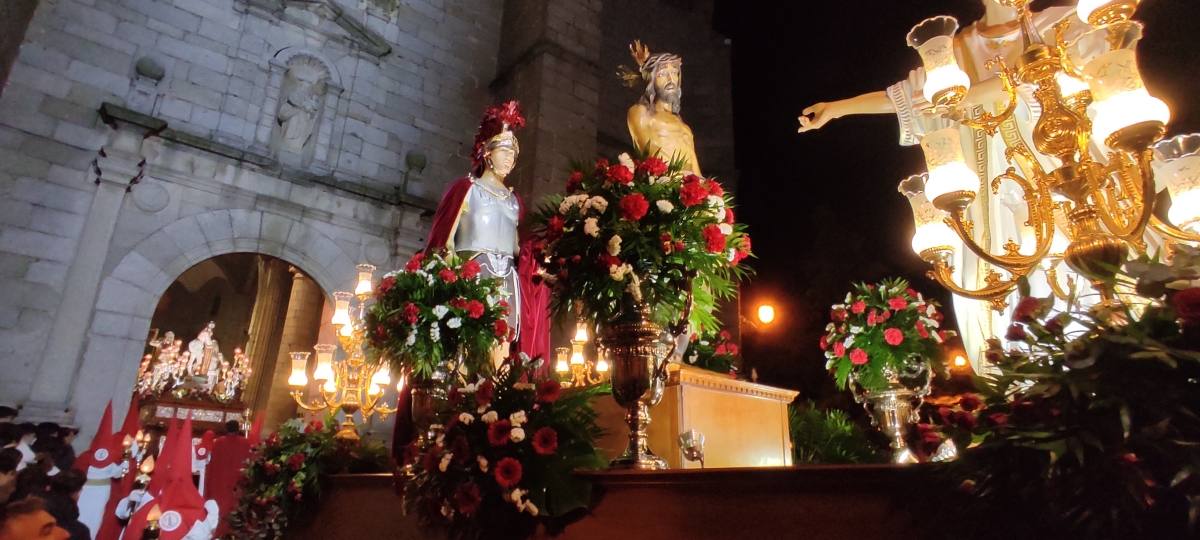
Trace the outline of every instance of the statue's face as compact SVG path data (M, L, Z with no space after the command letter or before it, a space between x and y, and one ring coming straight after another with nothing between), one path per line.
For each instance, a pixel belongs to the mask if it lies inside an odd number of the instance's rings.
M681 94L681 65L674 63L663 66L655 70L654 77L654 90L655 100L663 102L669 105L672 111L678 112Z
M515 165L516 153L512 148L506 147L498 147L491 150L488 155L488 160L493 173L500 178L506 177L512 170Z

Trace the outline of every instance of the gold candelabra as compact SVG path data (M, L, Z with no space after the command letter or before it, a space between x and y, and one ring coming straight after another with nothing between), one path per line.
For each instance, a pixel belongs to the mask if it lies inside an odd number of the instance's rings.
M601 354L593 361L585 356L585 348L589 340L586 322L579 320L576 326L576 332L571 341L571 347L560 347L556 349L556 360L555 369L565 387L578 387L598 384L607 378L609 370L608 361Z
M1003 85L1008 104L997 114L979 113L962 106L971 84L954 57L952 39L959 25L951 17L939 17L919 23L908 36L908 43L919 51L927 74L924 90L934 115L991 135L1004 135L1018 103L1018 84L1029 85L1042 112L1032 131L1033 149L1014 138L1003 136L1009 168L985 184L964 160L957 125L927 133L921 143L929 173L906 179L899 188L912 203L917 229L912 248L933 267L930 276L959 296L988 301L999 311L1021 279L1041 267L1055 294L1065 298L1073 285L1063 288L1056 273L1061 262L1091 282L1107 303L1115 298L1111 280L1130 250L1145 254L1147 231L1153 231L1165 241L1200 242L1196 227L1200 212L1200 136L1156 143L1163 138L1169 115L1168 106L1148 93L1137 70L1136 49L1143 25L1130 19L1140 0L1079 0L1077 15L1089 25L1079 33L1068 19L1055 26L1054 43L1047 43L1032 24L1028 0L999 0L1019 12L1023 49L1015 69L1010 69L1000 57L989 62ZM968 211L979 190L989 188L996 194L1004 180L1020 186L1029 219L1023 224L1034 240L1031 252L1008 238L1000 255L976 243ZM969 289L954 283L953 256L963 246L988 265L981 288ZM1170 168L1162 179L1174 201L1167 221L1155 215L1156 167Z
M344 415L344 420L336 436L340 439L359 440L354 414L361 413L364 422L377 413L383 420L398 409L382 401L386 389L391 383L389 367L384 361L377 365L367 360L364 348L366 340L365 311L373 290L373 273L376 267L361 263L358 268L358 281L354 293L339 291L334 293L335 309L330 322L345 355L344 359L336 359L337 346L329 344L316 344L317 361L312 378L319 383L316 398L311 401L305 401L304 390L308 383L307 369L310 352L291 352L292 370L287 383L292 387L290 394L302 409L310 411L328 410L332 412L341 411ZM396 386L397 393L402 390L405 380L402 376ZM352 309L351 302L357 298L357 309Z

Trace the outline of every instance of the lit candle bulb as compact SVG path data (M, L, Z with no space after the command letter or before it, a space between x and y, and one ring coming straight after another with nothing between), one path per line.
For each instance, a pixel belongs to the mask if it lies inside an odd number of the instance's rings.
M376 267L366 263L357 265L358 275L358 281L354 291L354 294L360 297L364 297L371 294L374 287L372 282L373 278L373 273Z

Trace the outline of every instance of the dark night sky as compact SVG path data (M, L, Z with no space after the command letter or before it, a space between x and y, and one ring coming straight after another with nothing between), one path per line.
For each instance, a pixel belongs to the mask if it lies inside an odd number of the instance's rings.
M855 117L835 121L815 133L796 134L798 113L808 105L883 89L906 75L920 60L903 40L910 26L929 16L951 14L964 26L982 16L981 0L924 0L920 1L842 0L827 2L757 2L718 0L714 26L732 39L736 159L739 172L738 217L749 224L758 258L752 264L759 275L743 289L742 312L749 316L760 301L771 300L782 308L780 320L764 333L742 326L748 366L756 366L763 382L800 389L803 397L829 397L834 389L823 371L824 361L816 344L831 304L841 300L852 281L873 280L895 275L909 277L918 289L949 302L948 293L923 277L926 266L909 248L913 225L908 204L895 188L901 178L925 169L919 147L900 148L895 118L890 116ZM1200 131L1200 105L1194 97L1200 82L1200 41L1200 2L1193 0L1145 0L1137 16L1148 28L1139 50L1143 75L1151 91L1172 107L1171 134ZM1067 3L1041 1L1034 7Z

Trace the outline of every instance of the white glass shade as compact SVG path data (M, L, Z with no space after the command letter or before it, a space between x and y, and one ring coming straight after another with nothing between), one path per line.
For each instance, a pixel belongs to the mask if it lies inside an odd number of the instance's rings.
M372 375L371 384L382 388L391 384L391 379L389 371L386 366L382 366Z
M959 132L957 127L947 127L928 133L921 142L929 173L923 191L927 199L932 201L945 194L960 191L975 193L979 185L979 178L971 168L967 165L963 156Z
M1062 71L1055 73L1055 77L1060 89L1060 94L1063 99L1068 101L1077 97L1085 91L1089 90L1087 83L1083 80L1070 75Z
M350 326L352 323L349 312L350 300L353 296L350 292L338 291L333 293L335 304L334 312L330 322L335 326Z
M1167 188L1173 202L1168 212L1168 219L1177 226L1194 230L1200 230L1200 134L1188 134L1174 137L1160 142L1154 146L1154 168L1157 180Z
M610 367L606 359L602 357L597 360L595 368L597 373L606 373L609 371Z
M565 373L569 371L568 358L570 354L570 349L566 347L559 347L555 349L556 357L555 371L561 373Z
M576 332L572 341L581 342L588 342L588 336L586 323L582 321L577 322Z
M913 211L915 230L911 245L914 252L919 255L933 249L956 251L961 248L961 241L955 232L943 221L949 215L944 211L937 209L928 199L923 191L927 181L927 174L910 176L900 183L899 191L907 197Z
M1155 122L1168 123L1171 113L1165 103L1149 94L1140 75L1136 57L1136 47L1142 36L1142 24L1131 21L1124 21L1089 30L1073 42L1068 49L1072 63L1082 67L1085 80L1095 100L1088 110L1093 122L1093 139L1107 145L1111 135L1124 128L1145 122Z
M939 95L948 90L954 90L959 100L972 85L969 76L959 66L954 53L953 38L959 27L957 20L948 16L929 18L914 26L907 36L906 40L909 46L917 50L921 57L925 73L925 82L922 89L923 96L931 103L939 102Z
M366 263L357 265L358 275L358 280L354 292L355 295L361 296L370 295L374 287L372 282L373 278L373 273L377 267Z
M317 365L313 374L313 379L320 381L330 381L334 379L334 373L332 367L333 356L335 348L333 345L325 344L319 344L314 347L317 353Z
M328 393L332 393L337 391L337 385L335 380L331 379L326 381L325 381L322 387L323 391Z
M570 364L577 365L581 365L585 363L585 360L582 351L572 351L570 358Z
M308 381L306 372L307 368L307 361L310 355L308 352L290 352L291 362L291 372L287 381L287 384L292 387L303 387L307 385Z
M560 359L556 362L555 371L559 373L565 373L569 371L569 365L565 359Z

